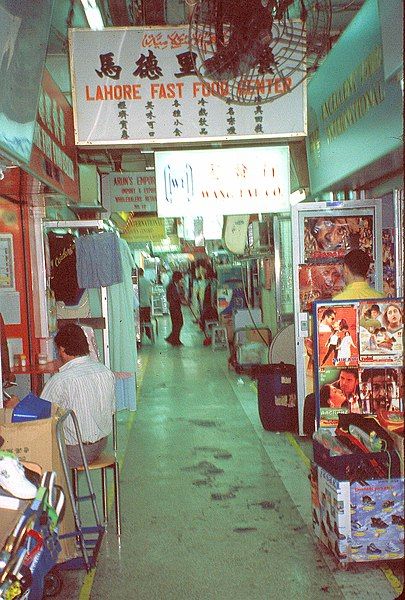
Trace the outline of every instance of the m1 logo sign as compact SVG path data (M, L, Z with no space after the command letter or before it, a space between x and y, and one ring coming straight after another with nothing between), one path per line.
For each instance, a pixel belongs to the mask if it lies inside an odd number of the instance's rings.
M205 216L216 215L237 215L263 213L286 212L290 209L290 196L289 173L290 168L288 147L263 147L228 149L155 152L155 166L158 216L165 217Z

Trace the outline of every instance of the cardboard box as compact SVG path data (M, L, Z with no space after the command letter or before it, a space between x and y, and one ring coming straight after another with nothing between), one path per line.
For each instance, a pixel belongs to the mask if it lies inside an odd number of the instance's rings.
M323 469L318 466L318 483L319 503L320 525L320 538L324 544L328 546L340 562L348 562L347 548L347 539L350 538L351 527L350 514L350 485L348 481L338 481L333 476Z
M313 527L315 535L330 549L341 563L399 559L404 557L404 527L403 523L404 509L404 480L399 478L393 479L372 480L365 485L358 482L340 481L319 466L313 464L311 470L311 500L313 515Z
M59 525L59 534L69 533L76 530L72 509L56 436L56 426L59 417L62 413L59 407L52 405L51 418L17 423L11 423L12 409L0 409L0 434L4 439L2 450L13 452L20 460L34 462L41 466L42 471L56 471L56 484L63 488L66 500L63 518ZM60 541L62 548L58 562L64 562L79 555L76 547L75 538ZM1 546L11 531L3 531L3 522L0 526L0 544Z

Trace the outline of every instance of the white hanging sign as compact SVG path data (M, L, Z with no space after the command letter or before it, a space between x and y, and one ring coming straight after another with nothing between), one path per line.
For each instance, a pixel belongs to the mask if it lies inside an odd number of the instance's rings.
M289 197L289 149L285 146L274 146L270 147L260 147L179 151L155 151L155 169L157 192L158 216L163 217L230 215L238 215L262 213L287 212L290 210Z
M111 212L156 212L157 208L156 195L156 184L154 175L147 171L145 172L112 172L102 177L102 203L105 208Z
M69 30L69 40L76 141L77 145L131 145L135 142L143 143L218 140L304 137L306 133L306 84L299 82L302 75L298 72L284 78L277 75L277 68L261 84L263 96L283 94L273 102L252 106L229 104L212 94L213 89L226 92L227 81L202 82L195 73L190 55L188 26L173 27L109 28L99 31L80 29ZM288 49L292 62L298 49ZM260 85L252 80L246 80L244 85ZM295 58L299 64L301 55Z

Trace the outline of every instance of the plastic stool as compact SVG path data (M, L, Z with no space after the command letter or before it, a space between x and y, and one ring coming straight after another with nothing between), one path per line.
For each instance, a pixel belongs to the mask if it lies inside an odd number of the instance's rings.
M210 337L212 336L212 331L213 327L217 327L219 326L219 322L215 320L209 320L205 321L205 329L204 334L205 332L205 336Z
M229 347L226 327L220 326L214 326L212 329L212 351L221 350L225 350L229 349Z

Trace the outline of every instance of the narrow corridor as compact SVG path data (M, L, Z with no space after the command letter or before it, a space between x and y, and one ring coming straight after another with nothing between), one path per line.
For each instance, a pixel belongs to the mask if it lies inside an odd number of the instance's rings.
M163 342L170 320L165 317L159 319L159 335L154 346L146 340L140 351L142 381L139 388L138 409L131 428L128 413L119 415L120 445L125 451L121 469L123 526L121 546L117 546L112 519L91 585L82 587L81 598L124 598L138 600L202 600L219 599L248 600L342 598L393 599L399 595L377 564L352 565L344 572L326 549L318 545L311 528L310 488L308 478L311 444L309 440L288 434L280 434L263 431L257 412L257 395L253 381L227 370L227 351L214 351L202 344L203 336L196 326L188 309L184 308L186 324L182 336L184 347L174 348Z

